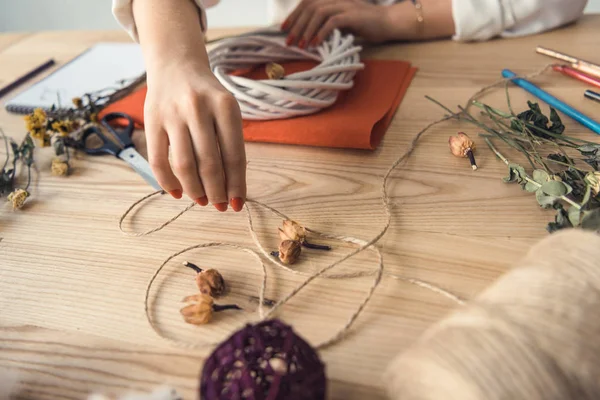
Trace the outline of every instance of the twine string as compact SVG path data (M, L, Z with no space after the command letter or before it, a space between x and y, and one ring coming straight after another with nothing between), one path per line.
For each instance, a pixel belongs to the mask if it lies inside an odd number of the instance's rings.
M407 150L392 163L382 178L381 191L381 198L386 217L385 222L376 235L369 240L365 240L354 237L328 234L305 228L313 235L357 245L355 249L312 274L292 269L271 256L260 241L254 227L250 204L260 207L285 220L290 218L276 209L257 200L247 199L245 207L249 232L260 253L277 266L291 273L307 276L305 280L275 304L268 312L264 312L263 304L267 278L267 272L259 254L251 249L231 244L218 242L208 243L189 247L170 256L157 268L146 288L145 295L145 308L147 320L156 333L173 344L189 348L205 347L212 344L192 344L166 337L155 325L150 306L150 293L154 282L165 265L175 257L193 249L224 246L244 251L256 257L263 269L263 278L259 292L259 308L258 312L260 320L268 319L292 299L315 279L321 277L329 279L344 279L375 276L364 298L342 327L328 339L317 345L317 349L325 348L342 340L349 332L352 326L368 304L381 282L384 271L383 257L379 249L375 246L387 232L393 219L391 209L393 205L388 191L387 184L393 171L411 156L423 135L435 126L449 120L459 117L462 112L448 115L428 124L413 137ZM326 273L347 260L366 250L370 250L376 253L378 264L376 268L357 272L330 274ZM192 203L173 217L156 227L144 232L128 232L123 229L123 223L132 210L150 198L164 192L156 191L134 202L124 213L119 220L119 231L128 236L141 237L160 231L194 207L196 203ZM411 284L443 296L460 305L465 304L465 300L453 293L427 281L385 272L385 276ZM519 78L531 79L543 74L552 64L532 74L501 79L477 91L469 100L465 110L476 99L491 89Z

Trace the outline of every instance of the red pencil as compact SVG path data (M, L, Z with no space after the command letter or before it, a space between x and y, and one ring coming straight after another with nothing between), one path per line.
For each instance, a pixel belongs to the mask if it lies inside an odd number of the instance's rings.
M566 75L572 77L581 81L600 88L600 80L583 73L575 69L565 65L554 65L553 69Z

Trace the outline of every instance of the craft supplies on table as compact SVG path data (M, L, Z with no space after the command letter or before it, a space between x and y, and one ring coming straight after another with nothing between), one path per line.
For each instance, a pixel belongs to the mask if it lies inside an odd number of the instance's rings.
M583 125L597 134L600 134L600 123L585 115L571 106L556 98L532 83L522 78L515 78L517 75L510 70L504 69L502 73L503 78L513 79L511 81L531 94L537 97L559 111L563 112L566 115Z
M557 71L591 85L595 86L600 87L600 79L595 78L579 71L568 66L560 65L553 66L553 70Z
M245 140L251 142L263 142L323 147L366 149L372 150L378 147L416 72L416 68L407 62L395 60L369 60L363 60L365 68L357 72L354 78L354 86L349 90L340 93L336 102L330 107L315 114L280 120L263 121L243 120L243 131ZM118 111L130 114L138 126L143 128L144 120L144 104L147 88L143 87L130 95L106 107L104 113ZM287 73L306 70L315 65L314 61L295 61L282 64ZM266 78L264 66L242 72L246 76L256 80Z
M594 63L553 50L539 46L535 49L537 53L549 56L570 63L573 68L578 70L584 73L595 76L600 78L600 65L594 64Z
M586 90L583 95L587 98L595 101L600 102L600 93L595 92L590 90Z
M23 114L31 113L35 108L41 108L46 111L50 110L53 106L59 109L63 106L70 107L72 98L83 96L87 93L102 91L116 91L124 89L138 82L145 77L145 68L140 46L135 43L114 43L108 42L95 45L65 64L49 75L40 80L14 97L8 100L5 106L8 112Z
M55 65L54 59L51 59L23 75L7 85L1 88L0 89L0 98L14 89L32 79L44 71Z
M93 125L85 129L83 133L84 150L88 154L92 155L109 154L119 158L127 163L147 182L156 190L162 190L161 186L157 182L148 163L137 151L134 146L131 136L134 131L134 122L131 117L123 113L110 113L105 115L101 118L99 126ZM96 136L102 143L96 147L89 146L89 140ZM116 126L115 122L119 122L119 126ZM124 127L120 127L123 123L125 121Z

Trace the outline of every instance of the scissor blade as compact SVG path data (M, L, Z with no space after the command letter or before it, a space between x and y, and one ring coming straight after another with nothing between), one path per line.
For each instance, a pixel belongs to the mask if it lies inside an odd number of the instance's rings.
M119 158L125 161L148 183L156 190L162 190L161 186L157 182L148 163L132 146L123 150L119 154Z

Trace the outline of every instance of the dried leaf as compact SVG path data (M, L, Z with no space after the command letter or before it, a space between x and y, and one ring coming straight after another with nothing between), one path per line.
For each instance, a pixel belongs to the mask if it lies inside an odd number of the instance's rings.
M536 199L539 205L543 208L551 208L557 202L558 198L551 196L546 195L542 190L538 190L536 193Z
M580 225L581 221L582 214L582 210L576 207L572 206L568 209L568 217L569 221L573 227L576 227Z
M537 192L540 188L540 186L534 182L526 182L523 188L525 190L528 192L533 193Z
M555 221L548 224L547 228L548 232L552 233L562 229L570 228L574 227L573 226L570 221L567 213L559 203L556 208L557 209L557 213L555 217Z
M546 182L550 181L550 177L548 173L543 170L537 169L533 171L532 176L533 180L537 182L538 183L542 184Z
M540 189L546 195L559 197L568 194L570 191L568 186L564 183L559 181L551 180L552 181L545 182Z
M524 182L526 177L527 177L527 173L523 167L517 164L512 164L512 163L508 165L509 169L509 175L502 179L506 182L513 182L522 183Z
M591 211L585 213L581 223L581 226L583 229L596 231L600 230L600 208L597 208Z

